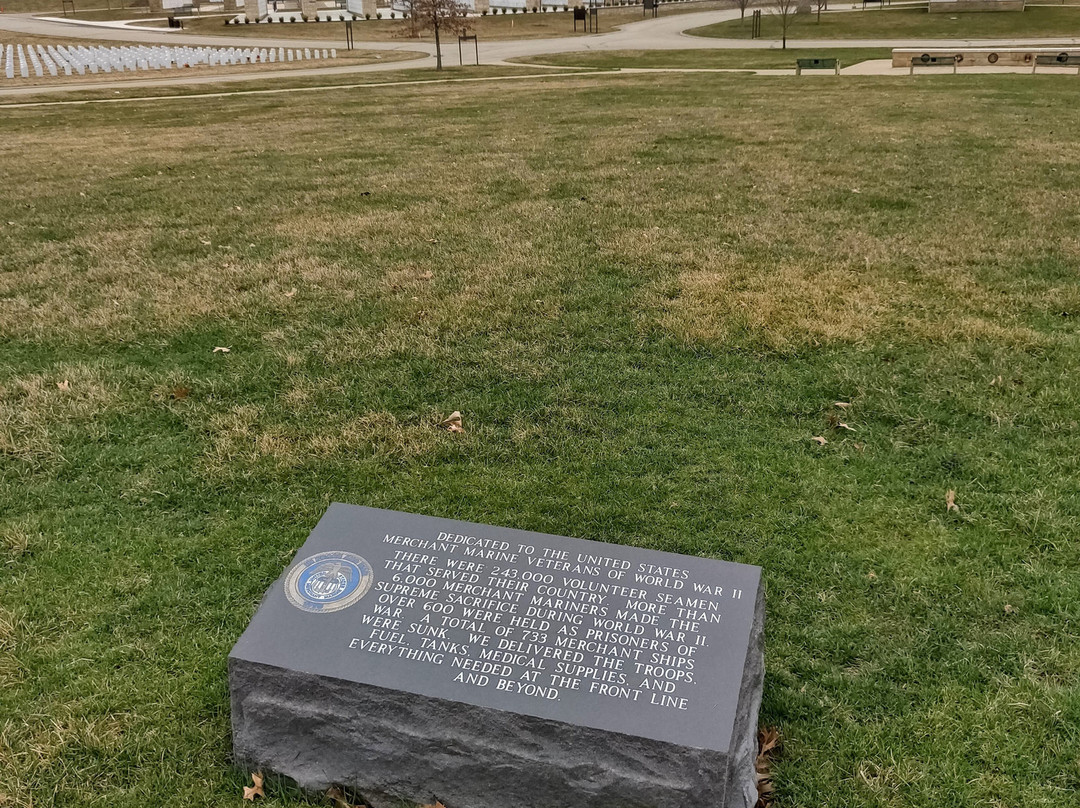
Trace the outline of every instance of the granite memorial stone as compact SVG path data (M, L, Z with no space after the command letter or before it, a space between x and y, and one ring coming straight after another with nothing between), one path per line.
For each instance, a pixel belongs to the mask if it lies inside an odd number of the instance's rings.
M377 807L401 799L430 802L434 796L451 808L625 808L629 806L750 808L757 798L753 763L763 674L763 599L760 567L383 510L335 504L330 507L281 578L271 587L229 658L234 754L238 765L286 775L308 790L346 785Z

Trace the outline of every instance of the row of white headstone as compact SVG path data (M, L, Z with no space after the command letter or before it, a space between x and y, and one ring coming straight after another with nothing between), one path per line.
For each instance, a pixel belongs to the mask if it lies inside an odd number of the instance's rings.
M17 44L6 46L0 43L0 61L3 65L3 74L7 79L28 78L32 72L35 77L42 77L47 73L51 76L106 72L142 71L189 67L198 65L219 66L245 64L301 61L334 58L338 57L336 49L234 48L199 48L164 46L50 46Z

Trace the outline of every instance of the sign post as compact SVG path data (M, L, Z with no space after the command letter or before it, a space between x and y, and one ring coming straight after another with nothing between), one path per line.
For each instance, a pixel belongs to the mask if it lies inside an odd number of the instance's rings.
M462 42L466 42L471 40L474 44L475 52L476 65L479 66L478 43L477 35L459 35L458 39L459 49L459 65L463 67L462 46Z

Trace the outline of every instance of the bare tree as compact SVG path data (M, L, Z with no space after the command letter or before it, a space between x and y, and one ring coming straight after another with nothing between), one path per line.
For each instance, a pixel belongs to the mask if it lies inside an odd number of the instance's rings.
M782 48L786 50L787 33L792 17L796 14L799 0L772 0L773 11L780 16L782 31Z
M436 46L437 70L443 69L440 41L440 33L448 32L458 36L471 30L471 22L467 16L469 7L459 0L413 0L410 4L409 25L417 36L420 30L428 30L433 32Z
M816 4L817 19L816 21L820 24L820 18L822 10L828 10L828 0L815 0Z
M735 0L738 7L740 11L740 19L744 19L746 10L750 4L751 0Z

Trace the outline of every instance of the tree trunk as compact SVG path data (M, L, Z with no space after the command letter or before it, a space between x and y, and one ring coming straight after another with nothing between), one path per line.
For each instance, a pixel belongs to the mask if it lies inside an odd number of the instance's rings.
M436 48L437 68L437 72L443 69L440 43L439 24L437 14L434 23L434 31Z

